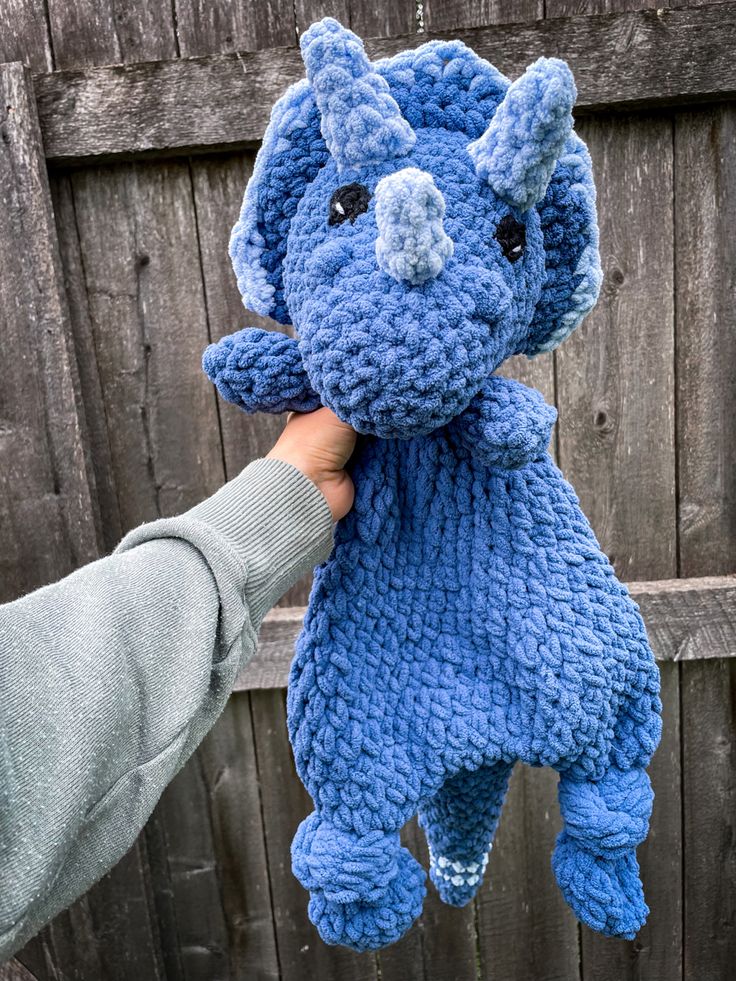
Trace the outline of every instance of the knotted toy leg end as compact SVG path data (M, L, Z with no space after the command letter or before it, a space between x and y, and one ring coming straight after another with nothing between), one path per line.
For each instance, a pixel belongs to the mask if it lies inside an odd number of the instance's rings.
M372 831L362 835L336 828L315 812L302 822L292 845L292 858L294 873L304 887L310 891L309 916L326 943L343 945L358 951L375 950L394 942L406 932L421 912L426 889L426 875L420 865L400 843L398 832Z
M610 857L603 857L584 850L576 841L563 831L558 838L552 862L556 878L566 901L580 921L602 934L632 940L646 920L649 911L644 899L638 864L633 850Z

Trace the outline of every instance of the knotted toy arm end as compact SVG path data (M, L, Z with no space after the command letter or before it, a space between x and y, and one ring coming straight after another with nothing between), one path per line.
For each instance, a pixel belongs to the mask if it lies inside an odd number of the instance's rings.
M287 411L309 412L319 407L320 399L312 388L300 354L297 340L278 331L270 331L257 328L246 328L222 339L205 350L203 357L203 369L224 399L238 406L247 413L264 412L276 414Z

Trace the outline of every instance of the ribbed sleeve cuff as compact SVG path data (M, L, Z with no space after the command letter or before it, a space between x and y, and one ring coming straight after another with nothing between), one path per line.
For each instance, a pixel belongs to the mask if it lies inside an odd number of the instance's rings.
M314 483L300 471L286 462L272 459L261 459L252 463L211 497L187 512L185 516L204 522L224 537L244 563L247 570L245 594L253 624L256 629L267 611L301 575L329 557L332 546L332 515L325 499Z

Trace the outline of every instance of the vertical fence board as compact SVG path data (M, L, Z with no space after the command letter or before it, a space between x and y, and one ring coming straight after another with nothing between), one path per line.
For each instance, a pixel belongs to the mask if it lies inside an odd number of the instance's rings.
M680 575L692 576L729 573L736 567L736 480L734 468L736 445L734 360L736 356L736 246L732 229L736 213L736 168L732 154L736 130L736 110L732 105L676 114L675 121L675 182L678 450ZM720 981L732 977L736 957L736 852L734 848L736 801L736 716L736 675L730 662L682 664L683 761L684 909L685 978L701 981Z
M684 947L686 981L731 981L736 963L736 847L736 669L734 660L718 660L682 665L683 777L684 829L685 842L684 885L685 928Z
M154 165L126 165L73 174L74 199L88 295L90 321L98 363L112 461L113 475L123 530L157 517L180 512L215 491L224 478L215 396L200 366L202 349L207 344L207 328L188 165L184 162Z
M490 24L517 23L544 18L544 4L543 0L423 0L423 23L426 31L449 31L463 27L485 26Z
M145 838L151 846L151 860L157 916L167 927L164 946L168 955L167 975L192 981L209 981L216 978L226 978L230 973L230 952L229 935L220 890L210 811L209 787L204 777L199 751L193 756L165 790L146 829ZM160 864L165 855L165 865Z
M209 791L214 851L220 873L222 900L230 937L230 977L235 981L279 981L280 975L276 945L255 748L250 698L247 693L238 693L230 699L221 717L198 751L199 762Z
M736 218L736 107L731 105L675 115L675 153L677 356L677 414L678 437L680 574L684 576L727 574L736 568L736 400Z
M592 153L598 190L604 282L599 303L578 331L557 350L560 465L579 493L583 508L622 580L665 578L675 574L675 487L674 468L672 147L671 122L665 117L591 119L579 128Z
M79 398L79 387L44 156L29 71L17 63L0 67L0 209L3 219L0 228L0 447L0 601L5 601L62 576L97 556L99 546L92 474L86 451L86 429Z
M371 37L385 37L415 33L417 23L415 0L379 0L375 2L367 3L362 0L295 0L295 7L298 31L302 32L314 22L326 16L332 16L364 38Z
M122 527L117 497L114 486L110 442L106 423L104 401L100 382L99 369L89 314L87 290L76 220L71 182L69 174L51 174L51 188L64 276L64 285L70 310L74 347L79 372L82 403L85 407L87 430L100 514L101 535L104 551L111 551L122 538Z
M557 888L550 865L551 853L560 824L556 795L557 776L552 770L534 770L517 764L513 775L486 874L486 881L478 899L481 976L488 979L543 978L547 981L572 981L579 976L578 931L577 924Z
M673 373L674 369L672 128L668 118L592 119L579 128L592 153L598 189L604 283L598 306L585 323L556 353L559 407L558 444L562 468L577 490L587 516L622 579L663 578L675 575L675 474ZM658 977L664 951L679 950L681 923L681 832L671 810L679 811L679 771L674 764L678 694L676 678L668 677L668 696L675 718L669 721L657 766L667 805L654 811L654 832L638 853L652 914L634 944L604 939L583 927L582 965L584 981ZM678 952L666 969L679 972Z
M296 38L293 0L260 0L248 3L231 0L174 0L177 14L177 27L181 56L186 57L233 51L247 51L294 44Z
M313 804L297 777L287 735L284 693L278 690L251 692L251 699L272 900L275 920L276 938L281 974L284 981L305 978L318 978L322 981L376 981L376 959L372 953L358 954L341 947L332 947L323 943L307 916L308 894L294 877L291 870L290 847L299 822L313 810Z
M57 68L67 68L173 58L177 56L176 37L170 4L161 3L117 3L113 0L47 0L54 55Z
M43 4L35 0L3 0L2 22L0 26L0 63L18 61L24 63L36 72L52 71L54 67L48 27Z

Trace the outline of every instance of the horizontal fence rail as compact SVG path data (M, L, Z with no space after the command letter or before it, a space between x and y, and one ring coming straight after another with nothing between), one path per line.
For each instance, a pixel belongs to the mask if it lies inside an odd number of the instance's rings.
M262 138L273 104L288 86L305 75L297 47L37 74L34 79L46 156L55 163L154 152L203 150L253 144ZM711 4L691 9L655 9L619 14L580 16L437 33L423 33L366 41L371 57L389 56L436 38L459 38L503 71L515 77L537 56L559 56L568 61L576 77L579 113L722 100L736 94L736 5Z
M628 583L628 588L631 596L638 604L645 622L651 646L658 661L671 662L736 658L736 576L724 576ZM257 652L236 679L234 690L240 691L286 687L296 639L301 629L304 612L302 607L276 607L266 617L261 628Z

